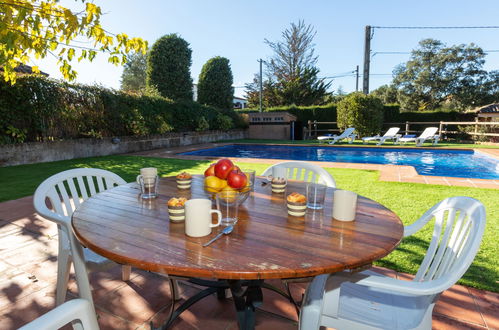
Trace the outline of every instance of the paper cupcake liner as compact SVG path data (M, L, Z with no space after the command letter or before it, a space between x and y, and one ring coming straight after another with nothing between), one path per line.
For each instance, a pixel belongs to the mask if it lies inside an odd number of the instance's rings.
M183 206L178 206L174 207L168 207L168 212L170 221L184 221L185 219L185 207Z
M287 210L289 215L296 216L300 217L305 215L307 206L306 207L306 203L298 203L288 202L287 205Z
M281 193L285 192L286 188L286 184L271 184L272 190L272 192L277 193Z
M180 189L190 189L191 185L192 179L188 179L190 180L177 180L177 188Z

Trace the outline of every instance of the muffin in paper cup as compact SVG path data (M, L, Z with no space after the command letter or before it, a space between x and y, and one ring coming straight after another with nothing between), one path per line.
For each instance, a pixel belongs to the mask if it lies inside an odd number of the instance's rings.
M294 192L287 196L287 210L289 215L297 217L301 217L305 215L307 207L307 203L306 198L304 195Z
M183 172L179 174L176 177L177 188L183 190L190 189L191 187L192 180L192 176L188 173L187 172Z
M171 198L168 202L168 212L170 221L174 222L178 222L185 221L185 208L184 203L185 205L186 199L182 197L180 198Z

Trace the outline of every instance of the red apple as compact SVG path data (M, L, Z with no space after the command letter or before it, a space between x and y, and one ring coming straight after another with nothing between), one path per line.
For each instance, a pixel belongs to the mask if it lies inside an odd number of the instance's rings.
M217 164L213 163L215 164L211 164L208 169L204 172L204 175L205 177L210 176L215 176L215 165Z
M221 159L215 164L214 168L215 174L218 178L222 179L226 179L230 171L233 169L234 165L231 160L227 159Z
M235 189L240 189L246 186L247 182L247 178L245 174L241 172L236 170L232 170L228 175L227 178L227 182L229 186Z

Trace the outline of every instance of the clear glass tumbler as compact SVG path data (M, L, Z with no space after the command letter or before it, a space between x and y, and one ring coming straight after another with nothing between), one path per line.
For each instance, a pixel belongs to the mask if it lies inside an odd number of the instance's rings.
M145 176L140 175L137 180L140 186L141 192L141 198L144 199L149 199L156 198L158 195L157 190L158 192L158 188L159 178L158 176L143 177Z
M324 184L316 183L308 183L307 186L307 206L308 208L317 210L319 209L323 209L324 206L325 196L327 188Z
M225 226L237 224L238 216L238 210L240 202L242 195L237 191L223 191L216 194L216 202L217 208L222 214L222 219L221 224Z

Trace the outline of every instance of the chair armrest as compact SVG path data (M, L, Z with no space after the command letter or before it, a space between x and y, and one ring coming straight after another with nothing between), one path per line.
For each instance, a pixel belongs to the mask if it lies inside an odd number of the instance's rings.
M57 329L74 320L80 320L85 330L97 330L99 329L94 311L90 303L83 299L73 299L61 305L38 318L22 327L18 330L46 330Z
M42 216L42 217L53 221L59 224L66 226L71 226L71 221L70 217L66 217L59 214L48 209L42 209L36 212L38 213L38 214Z
M395 279L390 277L371 275L362 272L360 273L341 273L341 275L333 274L329 279L326 289L340 285L345 282L350 282L359 285L399 292L401 293L417 295L429 295L438 293L446 290L449 286L445 276L436 280L422 282L408 281Z

